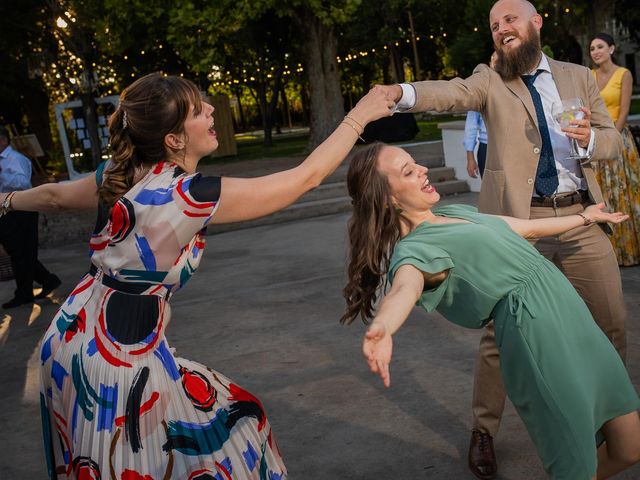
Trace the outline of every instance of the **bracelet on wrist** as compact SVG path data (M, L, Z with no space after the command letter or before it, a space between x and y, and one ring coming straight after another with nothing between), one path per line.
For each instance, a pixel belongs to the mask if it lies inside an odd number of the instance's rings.
M345 117L345 119L349 119L355 123L355 124L359 126L362 131L364 131L364 127L363 125L348 114Z
M14 191L8 193L4 200L0 205L0 217L1 217L9 212L13 210L11 203L12 199L16 192Z
M583 213L577 213L577 215L583 218L584 226L587 226L595 222L592 219Z
M359 130L356 126L347 121L345 116L345 118L341 123L341 124L345 124L352 128L356 133L356 134L361 141L364 142L364 140L361 135L363 132Z

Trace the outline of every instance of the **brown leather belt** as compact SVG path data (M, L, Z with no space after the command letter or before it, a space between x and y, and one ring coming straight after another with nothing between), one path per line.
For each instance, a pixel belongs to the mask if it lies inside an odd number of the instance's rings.
M589 202L589 196L587 190L580 190L572 193L556 195L549 197L532 197L531 202L531 206L537 206L559 208L567 207L575 204Z

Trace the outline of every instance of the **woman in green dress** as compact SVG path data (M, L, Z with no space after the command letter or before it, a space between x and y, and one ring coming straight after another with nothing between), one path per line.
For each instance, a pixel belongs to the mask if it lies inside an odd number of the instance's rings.
M341 321L349 323L359 316L366 322L373 318L364 338L363 351L372 372L379 374L386 386L390 385L389 365L392 352L392 335L401 327L415 303L428 311L438 310L447 319L465 327L480 328L493 318L500 352L502 375L508 395L526 426L546 470L552 479L585 480L607 478L640 460L640 400L615 349L594 322L587 307L561 272L524 239L556 235L575 228L598 228L595 223L624 221L628 215L602 212L603 205L591 205L578 215L532 220L479 214L475 208L459 205L434 208L440 197L427 176L428 169L415 163L409 154L400 148L378 144L358 153L351 162L348 177L349 192L353 199L353 215L349 224L350 249L349 278L344 293L348 307ZM391 287L375 311L373 307L387 274Z

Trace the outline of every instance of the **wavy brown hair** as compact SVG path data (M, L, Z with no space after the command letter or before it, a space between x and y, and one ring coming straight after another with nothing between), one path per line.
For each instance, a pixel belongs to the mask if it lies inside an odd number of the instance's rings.
M193 105L195 115L199 114L202 108L199 90L195 84L180 77L170 76L165 77L158 73L151 73L137 80L121 93L119 106L111 116L109 122L110 146L112 157L104 175L104 179L98 190L101 203L111 208L116 201L134 185L136 171L149 167L167 158L167 150L164 143L165 136L170 133L183 133L185 121Z
M352 199L353 209L348 225L348 230L350 249L347 273L348 277L347 283L343 290L343 295L347 303L346 310L339 321L349 324L359 315L366 325L373 315L374 307L379 291L383 286L383 280L389 268L390 258L394 247L401 235L401 222L405 221L393 205L386 176L377 170L379 153L386 145L382 143L376 143L356 153L351 161L347 177L348 190Z

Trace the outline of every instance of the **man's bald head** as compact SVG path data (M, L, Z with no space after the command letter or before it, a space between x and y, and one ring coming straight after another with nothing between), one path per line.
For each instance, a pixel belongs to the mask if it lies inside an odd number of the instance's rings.
M490 14L490 22L491 20L491 14L498 5L508 3L518 7L521 10L519 11L526 14L530 17L537 14L537 10L534 5L530 2L526 0L499 0L494 3L491 9Z

